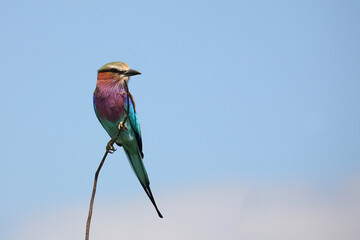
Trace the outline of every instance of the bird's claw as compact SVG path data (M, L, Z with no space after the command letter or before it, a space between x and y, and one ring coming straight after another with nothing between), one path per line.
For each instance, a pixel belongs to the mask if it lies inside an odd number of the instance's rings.
M123 121L121 121L118 126L119 131L120 130L124 130L122 129L128 130L128 129Z
M113 144L114 144L113 140L110 140L107 145L106 147L106 151L107 151L111 154L115 152L117 149L114 148Z

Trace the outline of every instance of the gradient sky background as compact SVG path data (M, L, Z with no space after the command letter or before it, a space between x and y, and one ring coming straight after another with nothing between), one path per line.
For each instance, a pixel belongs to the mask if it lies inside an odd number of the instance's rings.
M29 1L4 1L0 10L0 68L2 80L0 131L1 166L0 171L0 239L79 239L83 238L94 173L100 161L109 138L93 114L92 97L98 68L110 61L124 61L143 74L131 79L130 89L135 98L142 129L145 159L154 195L165 218L159 219L134 175L121 149L109 156L101 173L95 203L91 239L116 239L130 235L134 239L219 239L285 239L292 239L292 233L301 239L346 239L359 239L360 216L360 1L307 1Z

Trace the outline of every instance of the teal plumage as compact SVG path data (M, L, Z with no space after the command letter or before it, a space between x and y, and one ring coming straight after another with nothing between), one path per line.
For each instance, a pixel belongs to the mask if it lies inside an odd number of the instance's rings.
M120 134L116 142L120 146L122 146L126 154L132 168L143 188L153 204L160 218L163 218L157 207L151 191L148 175L142 160L144 156L142 149L142 144L141 131L134 100L131 94L128 96L126 87L131 76L140 74L138 71L130 69L126 63L120 62L111 62L100 68L98 72L98 77L93 99L95 113L100 122L111 138L114 138L117 134L119 130L119 124L122 124L127 114L127 110L129 112L129 116L124 125L125 129Z

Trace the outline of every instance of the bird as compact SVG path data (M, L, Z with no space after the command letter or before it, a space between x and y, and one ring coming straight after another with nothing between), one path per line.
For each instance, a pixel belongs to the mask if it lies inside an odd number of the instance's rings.
M96 87L93 96L93 104L96 115L101 124L111 138L114 139L121 127L121 131L118 138L115 143L123 148L125 153L132 168L141 185L155 208L159 217L163 218L157 206L150 188L150 182L143 161L144 155L142 149L142 138L140 126L136 110L134 99L128 89L128 84L130 77L141 74L139 71L132 69L124 62L117 61L108 63L102 66L98 71ZM116 150L108 144L107 148L111 153ZM128 118L125 117L128 113Z

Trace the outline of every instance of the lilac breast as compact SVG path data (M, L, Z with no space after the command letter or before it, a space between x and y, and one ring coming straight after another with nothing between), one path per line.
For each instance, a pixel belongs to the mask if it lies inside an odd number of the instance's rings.
M100 119L106 119L111 122L116 122L120 120L125 114L125 108L124 104L126 97L126 91L117 85L118 86L98 86L98 87L94 94L94 99L96 108Z

